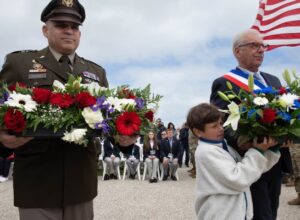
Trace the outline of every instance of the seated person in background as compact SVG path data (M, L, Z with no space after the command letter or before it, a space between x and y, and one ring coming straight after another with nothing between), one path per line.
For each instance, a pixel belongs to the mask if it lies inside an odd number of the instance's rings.
M157 140L153 131L149 131L148 135L144 140L143 150L144 154L144 159L147 164L147 167L150 178L149 182L152 183L156 183L157 181L157 171L159 167L159 149Z
M107 173L104 177L104 180L115 179L117 179L117 172L120 162L120 149L114 146L115 144L113 138L109 138L111 137L107 138L106 138L104 142L104 152L103 159L107 164L108 168L109 168Z
M169 175L169 169L170 171L172 180L176 181L177 179L175 176L178 166L178 157L180 153L181 148L180 143L174 136L173 131L173 129L167 129L167 138L161 140L160 154L161 160L163 164L164 174L163 181L167 180Z
M10 169L11 163L13 160L13 152L15 152L11 149L10 149L0 146L0 182L4 182L8 180L9 171Z
M124 155L126 159L126 163L128 167L129 173L129 178L131 179L135 179L136 174L136 170L139 164L140 160L140 148L138 145L134 144L133 143L131 147L130 145L127 149L122 149L120 146L119 148L124 154Z
M157 137L158 143L159 150L161 147L160 148L162 140L166 138L167 136L167 132L165 131L167 130L161 132L161 137L160 141Z
M191 108L187 117L187 123L191 130L200 140L195 154L197 182L196 183L196 197L195 208L198 219L216 219L221 220L225 219L238 220L244 219L247 220L253 218L253 208L252 199L250 191L250 185L259 179L262 174L270 169L273 165L277 163L280 157L279 147L268 149L276 144L275 138L265 137L262 143L253 142L253 147L248 150L243 158L230 146L224 141L224 131L222 119L222 113L213 105L204 103Z

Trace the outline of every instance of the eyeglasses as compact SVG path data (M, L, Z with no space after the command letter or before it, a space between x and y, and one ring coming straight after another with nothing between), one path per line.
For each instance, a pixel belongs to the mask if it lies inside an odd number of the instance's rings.
M249 42L242 44L238 45L238 47L243 47L247 46L251 48L252 49L260 50L258 49L263 48L263 50L267 50L269 46L268 44L259 43L255 42Z
M161 133L161 135L166 135L166 133Z

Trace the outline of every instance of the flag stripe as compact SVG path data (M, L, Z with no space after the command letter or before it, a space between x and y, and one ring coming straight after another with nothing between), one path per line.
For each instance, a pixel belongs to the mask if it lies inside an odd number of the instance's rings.
M271 46L267 49L270 50L283 46L296 46L300 45L300 0L260 0L259 9L257 14L256 19L252 28L258 30L262 35L265 43L269 44Z
M295 27L300 26L300 16L299 14L299 19L295 20L291 20L287 18L284 18L278 21L274 22L274 23L267 26L261 26L260 32L263 34L267 34L267 33L276 29L282 28Z

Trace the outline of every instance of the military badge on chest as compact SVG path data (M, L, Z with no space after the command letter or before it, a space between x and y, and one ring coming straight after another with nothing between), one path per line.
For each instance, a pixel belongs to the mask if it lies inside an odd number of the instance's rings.
M28 80L29 79L42 79L46 78L46 74L47 70L43 65L37 62L33 59L32 62L33 64L32 69L29 70Z
M89 83L94 82L100 82L100 78L95 74L87 71L85 71L81 73L83 78L85 81L85 82Z
M40 63L33 59L32 62L32 68L29 69L28 72L27 84L30 86L48 86L52 84L52 78L50 74L49 76L49 70L46 68Z

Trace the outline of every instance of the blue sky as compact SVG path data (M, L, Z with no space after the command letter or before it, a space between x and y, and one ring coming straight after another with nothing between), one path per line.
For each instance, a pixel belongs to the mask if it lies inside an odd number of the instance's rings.
M209 100L210 88L213 80L236 66L236 62L231 51L231 43L233 38L237 33L250 27L254 22L258 7L258 0L228 0L224 1L216 0L205 1L199 0L81 0L86 10L87 17L81 29L82 34L80 47L77 52L80 56L93 61L104 67L111 87L123 84L128 84L132 87L143 87L151 82L153 92L164 96L160 104L160 108L155 117L162 117L165 124L171 121L178 127L184 122L188 110L195 105ZM43 49L46 45L46 39L42 36L41 29L43 24L40 20L40 13L49 0L16 0L12 1L0 0L1 5L0 12L1 27L0 54L0 66L6 54L13 51L27 49ZM299 47L291 48L285 47L273 50L265 54L265 61L260 70L274 74L280 77L284 68L293 69L299 72Z

